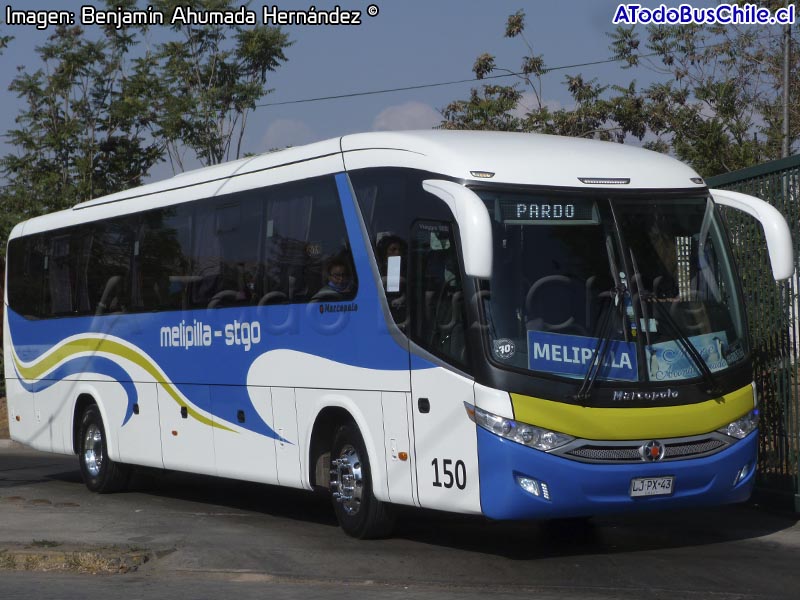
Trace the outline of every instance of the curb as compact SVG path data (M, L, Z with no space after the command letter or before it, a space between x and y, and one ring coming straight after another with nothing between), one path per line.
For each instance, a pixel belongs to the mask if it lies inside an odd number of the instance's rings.
M21 447L20 445L13 441L9 439L0 439L0 449L4 449L17 447Z

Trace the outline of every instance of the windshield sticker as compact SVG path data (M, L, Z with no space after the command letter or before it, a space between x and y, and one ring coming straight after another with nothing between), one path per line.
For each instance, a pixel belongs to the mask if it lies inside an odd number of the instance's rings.
M530 330L528 334L529 369L576 377L584 377L592 362L592 358L599 342L598 338L542 332ZM607 380L638 381L638 368L635 342L612 340L608 343L598 377Z
M515 345L513 341L507 338L504 338L493 341L493 351L496 358L502 360L507 360L511 358L515 355Z
M677 341L669 341L651 345L647 347L648 369L650 380L655 381L667 381L692 378L700 376L699 370ZM728 347L727 338L725 331L720 331L703 335L688 337L690 342L697 350L712 372L718 371L728 367L728 359L739 358L732 356L737 351L731 352Z

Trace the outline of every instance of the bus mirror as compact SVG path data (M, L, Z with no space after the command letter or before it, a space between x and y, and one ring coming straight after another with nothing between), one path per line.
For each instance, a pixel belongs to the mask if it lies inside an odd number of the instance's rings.
M467 276L487 279L491 277L493 251L491 222L487 208L475 193L462 185L453 182L442 180L425 180L422 184L424 190L436 196L445 202L450 208L455 217L460 233L460 242Z
M794 271L793 247L790 230L781 213L775 208L761 199L741 193L726 190L712 189L710 191L714 200L717 204L730 207L744 212L752 216L760 222L764 231L773 274L776 281L790 278Z

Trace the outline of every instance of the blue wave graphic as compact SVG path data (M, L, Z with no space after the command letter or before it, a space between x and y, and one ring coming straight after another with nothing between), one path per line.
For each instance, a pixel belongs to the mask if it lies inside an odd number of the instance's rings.
M32 383L28 383L17 373L19 381L23 388L32 393L40 392L69 376L84 373L94 373L110 377L120 384L126 392L128 400L126 411L122 426L126 424L133 415L133 409L138 400L138 393L128 373L116 363L109 359L98 356L85 356L71 359L65 362L42 378Z

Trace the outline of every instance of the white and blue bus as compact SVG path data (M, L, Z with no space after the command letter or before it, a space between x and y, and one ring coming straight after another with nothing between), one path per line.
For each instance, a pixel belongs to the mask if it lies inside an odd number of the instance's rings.
M779 213L757 198L710 189L692 169L669 157L625 145L530 134L430 131L358 134L211 167L84 203L18 224L9 237L4 312L5 373L12 439L40 450L77 455L85 483L95 493L122 490L135 466L184 471L305 489L330 490L337 519L348 534L363 538L389 534L395 504L506 519L543 519L737 502L749 498L755 478L758 419L742 294L718 204L745 210L763 223L776 280L793 274L789 230Z

